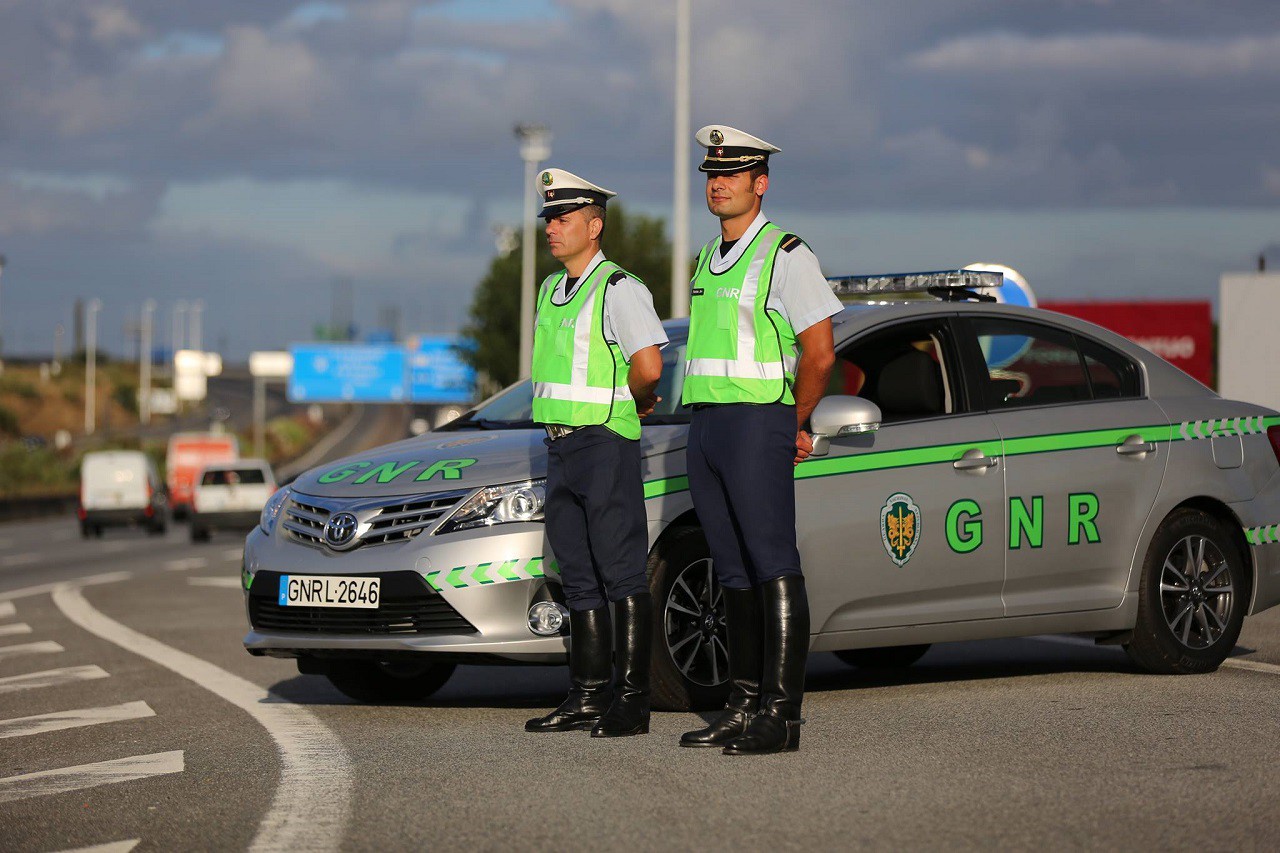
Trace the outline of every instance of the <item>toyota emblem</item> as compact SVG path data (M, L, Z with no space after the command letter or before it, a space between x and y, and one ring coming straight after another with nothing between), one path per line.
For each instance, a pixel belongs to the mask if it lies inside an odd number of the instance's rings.
M355 516L348 512L339 512L330 517L324 528L324 537L326 544L335 549L340 549L352 544L358 528L358 522Z

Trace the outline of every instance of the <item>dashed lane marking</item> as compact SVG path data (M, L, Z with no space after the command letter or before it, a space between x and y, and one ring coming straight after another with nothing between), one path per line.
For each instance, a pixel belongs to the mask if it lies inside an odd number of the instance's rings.
M16 615L15 605L10 601L0 601L0 618L10 618Z
M9 624L0 625L0 637L29 634L33 631L30 626L24 623L13 623Z
M155 716L155 712L143 700L118 705L56 712L0 721L0 739L16 737L113 722L145 718Z
M282 700L263 688L199 658L145 636L97 611L85 600L78 586L60 585L53 593L54 603L67 618L85 630L171 670L240 708L262 725L277 744L282 767L274 798L250 846L251 851L338 850L351 810L353 771L351 761L339 738L307 708Z
M208 559L204 557L193 557L167 561L164 567L170 571L182 571L190 569L203 568L207 567L208 563Z
M8 659L30 654L43 654L60 653L66 650L61 645L53 641L40 641L32 643L28 643L5 646L0 646L0 662Z
M0 567L7 568L34 563L39 561L42 555L37 552L26 552L28 553L15 554L0 558Z
M132 839L123 841L109 843L87 847L77 848L73 850L62 851L59 853L129 853L140 843L140 839Z
M108 673L95 665L80 666L63 668L0 678L0 694L22 690L58 686L70 683L109 677Z
M242 548L224 550L221 554L222 560L230 560L239 561L243 559L244 553Z
M0 593L0 607L7 603L12 608L11 600L52 593L56 589L65 585L65 581L38 585ZM78 580L74 582L79 586L93 585L116 582L126 580L132 577L132 572L115 572L101 574ZM0 609L0 617L6 616L5 612ZM14 615L11 608L7 615Z
M124 758L65 768L43 771L0 779L0 803L79 790L111 784L183 772L185 767L183 750Z
M225 577L217 576L215 577L192 577L188 578L189 585L203 587L211 587L241 589L242 585L241 580L237 577Z

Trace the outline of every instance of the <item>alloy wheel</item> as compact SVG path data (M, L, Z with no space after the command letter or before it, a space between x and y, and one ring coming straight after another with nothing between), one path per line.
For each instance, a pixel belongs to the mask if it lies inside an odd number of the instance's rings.
M1180 643L1191 649L1203 649L1215 644L1227 628L1235 601L1230 566L1222 551L1212 540L1200 535L1192 535L1183 538L1174 545L1164 560L1160 578L1160 597L1166 624Z
M726 683L728 675L727 628L722 590L715 576L711 559L703 558L685 566L672 585L666 599L663 616L667 649L672 661L686 679L703 686L713 687Z

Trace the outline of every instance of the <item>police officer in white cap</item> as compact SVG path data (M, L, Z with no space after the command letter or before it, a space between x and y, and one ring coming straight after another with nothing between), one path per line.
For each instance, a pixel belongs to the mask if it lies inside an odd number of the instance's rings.
M645 285L605 258L600 246L606 222L605 204L616 194L561 169L547 169L538 178L549 247L566 269L545 279L539 291L532 368L534 390L533 419L545 427L548 462L545 513L547 535L559 569L570 616L570 693L551 714L527 721L525 730L540 732L591 729L593 738L646 734L649 726L649 665L652 630L652 607L646 572L648 544L641 469L640 418L653 411L662 364L659 349L668 342ZM610 628L610 601L614 604L613 632ZM611 657L617 671L611 688Z
M731 694L725 710L706 728L684 734L682 746L721 747L726 754L768 753L798 748L805 666L809 642L809 610L796 541L793 467L813 450L805 424L824 391L834 359L831 317L841 310L813 254L800 238L775 226L762 213L762 199L769 186L769 156L781 150L759 138L722 124L699 129L695 139L707 152L699 169L707 174L706 198L709 211L720 219L720 235L701 249L692 283L683 403L693 407L686 460L691 496L707 538L726 608Z

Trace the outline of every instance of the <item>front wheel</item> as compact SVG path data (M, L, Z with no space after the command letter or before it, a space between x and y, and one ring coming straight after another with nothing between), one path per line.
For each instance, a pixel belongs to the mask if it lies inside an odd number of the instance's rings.
M1249 582L1242 554L1224 524L1202 511L1185 508L1170 514L1158 529L1145 557L1139 590L1138 612L1132 640L1124 647L1134 663L1151 673L1170 674L1204 673L1216 670L1233 648L1241 630L1249 596Z
M343 694L360 702L375 703L416 701L428 698L443 687L456 668L454 664L428 663L405 661L337 660L328 663L326 677Z
M655 626L651 670L653 708L660 710L707 710L724 707L729 692L727 635L724 603L720 585L714 573L708 545L700 528L687 528L663 537L651 555L649 563L650 585L654 603Z

